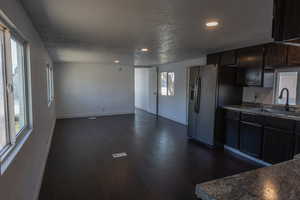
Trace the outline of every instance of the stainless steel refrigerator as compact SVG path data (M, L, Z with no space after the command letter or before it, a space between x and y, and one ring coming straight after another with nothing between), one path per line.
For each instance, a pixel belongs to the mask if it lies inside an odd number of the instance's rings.
M223 127L223 111L222 106L227 105L238 105L242 103L242 87L236 85L236 75L237 73L236 68L232 67L211 65L192 67L189 70L189 100L188 131L188 138L193 139L212 147L216 147L224 142Z

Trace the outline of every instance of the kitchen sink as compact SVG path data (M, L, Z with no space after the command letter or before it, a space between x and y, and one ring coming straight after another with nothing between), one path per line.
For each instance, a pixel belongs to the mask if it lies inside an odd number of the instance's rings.
M281 109L271 108L261 108L261 111L264 112L274 114L282 115L295 116L300 116L300 113L299 112L291 111L286 111Z

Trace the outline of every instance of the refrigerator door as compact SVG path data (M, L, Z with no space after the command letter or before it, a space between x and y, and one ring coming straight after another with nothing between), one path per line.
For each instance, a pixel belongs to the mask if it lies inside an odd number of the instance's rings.
M197 134L197 128L198 116L196 104L197 104L197 95L198 87L197 83L199 79L199 77L200 67L191 67L189 70L189 93L188 120L188 137L192 138L196 138Z
M215 120L216 104L217 94L218 80L217 82L218 74L218 67L214 65L208 65L206 66L201 66L199 75L201 81L198 86L200 86L199 103L199 112L197 118L198 118L197 123L197 130L196 139L206 144L213 146L214 144L214 134Z

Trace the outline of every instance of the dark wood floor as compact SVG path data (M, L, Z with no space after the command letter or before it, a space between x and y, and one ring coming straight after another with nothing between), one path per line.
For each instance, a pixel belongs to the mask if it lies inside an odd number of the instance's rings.
M182 200L195 199L194 193L195 185L202 182L230 175L257 168L256 166L236 158L229 154L219 150L211 150L203 146L187 140L186 133L186 127L165 119L156 120L154 116L138 110L136 115L127 115L97 118L97 120L75 119L58 120L55 131L40 194L40 200ZM118 152L127 152L129 157L112 160L112 154Z

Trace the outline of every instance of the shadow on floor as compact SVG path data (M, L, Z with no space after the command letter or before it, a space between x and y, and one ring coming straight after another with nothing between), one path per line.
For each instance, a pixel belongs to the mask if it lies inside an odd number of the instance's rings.
M81 119L70 119L58 120L55 131L40 194L40 200L182 200L195 199L194 190L196 184L206 181L230 175L257 168L257 166L237 158L220 150L212 150L187 140L186 127L172 121L161 118L157 120L155 116L138 110L135 115L127 115L100 117L95 120ZM126 152L129 156L117 159L112 159L112 153Z

